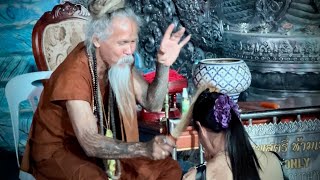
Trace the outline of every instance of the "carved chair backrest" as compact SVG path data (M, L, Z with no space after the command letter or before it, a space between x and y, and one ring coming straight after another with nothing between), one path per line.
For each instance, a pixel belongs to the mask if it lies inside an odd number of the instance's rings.
M34 26L32 34L32 47L35 60L39 71L49 70L53 71L60 64L79 42L83 41L85 37L85 27L90 15L88 11L84 6L77 4L73 4L69 2L65 2L64 4L60 4L55 6L52 10L45 13L41 17Z

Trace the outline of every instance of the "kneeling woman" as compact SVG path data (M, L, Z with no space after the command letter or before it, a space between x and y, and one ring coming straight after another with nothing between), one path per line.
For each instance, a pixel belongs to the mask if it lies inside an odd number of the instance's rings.
M206 163L190 169L188 173L184 175L183 179L187 180L202 179L200 180L208 179L249 180L268 179L277 180L284 179L282 169L278 157L274 154L270 152L264 152L253 149L250 143L249 138L241 122L239 115L238 105L233 102L227 95L215 92L211 92L210 87L204 90L200 90L200 94L194 97L196 99L189 112L188 117L192 118L194 128L198 131L200 143L203 145L206 159Z

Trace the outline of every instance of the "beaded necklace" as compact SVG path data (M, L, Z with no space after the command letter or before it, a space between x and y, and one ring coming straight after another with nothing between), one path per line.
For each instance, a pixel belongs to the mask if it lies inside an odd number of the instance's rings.
M103 116L102 112L101 95L98 78L97 71L97 61L95 55L95 49L92 49L91 51L87 49L87 56L89 60L89 67L92 80L93 92L93 113L99 122L100 128L100 134L104 135L103 126Z
M86 53L89 60L89 65L90 73L92 78L93 94L93 113L99 122L100 130L100 134L105 136L109 138L115 138L115 124L114 119L114 115L111 111L111 108L113 111L113 107L112 98L113 98L112 91L113 90L109 89L109 103L108 101L109 106L111 106L108 110L108 116L106 116L104 107L102 104L102 97L99 85L98 77L97 72L97 61L94 47L91 51L87 49L87 53ZM120 160L109 160L103 159L103 161L106 168L107 166L106 172L108 175L110 180L111 179L119 179L121 175L121 165L119 161ZM104 116L106 120L106 132L104 135L104 125L103 120L104 122ZM110 116L113 130L114 133L112 133L110 125ZM117 166L117 175L116 172L116 164Z

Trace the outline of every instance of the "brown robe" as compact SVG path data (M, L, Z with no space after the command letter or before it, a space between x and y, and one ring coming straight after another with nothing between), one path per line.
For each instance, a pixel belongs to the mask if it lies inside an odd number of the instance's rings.
M33 174L36 179L107 179L105 172L97 165L98 159L88 157L81 147L76 137L65 106L63 102L70 100L83 100L89 102L92 106L92 81L84 44L80 43L68 56L54 72L49 80L45 83L43 92L36 112L35 112L29 136L21 166L22 170ZM181 175L181 170L178 163L170 158L163 160L155 161L144 158L137 158L133 159L125 159L121 160L122 168L122 179L168 179L167 175L174 179L180 179ZM124 130L127 141L132 142L138 141L138 127L137 122L129 128L124 122ZM101 88L102 94L105 95L105 88ZM100 87L106 87L101 81Z

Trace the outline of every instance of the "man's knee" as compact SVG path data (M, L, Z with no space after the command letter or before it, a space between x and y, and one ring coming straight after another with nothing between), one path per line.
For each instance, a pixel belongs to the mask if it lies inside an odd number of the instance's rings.
M164 160L166 164L162 165L164 167L164 171L162 172L162 176L160 176L164 178L163 179L167 178L168 179L179 179L177 180L181 179L182 174L182 170L178 162L179 161L174 160L170 157Z
M72 179L79 180L77 179L82 179L99 180L104 180L108 179L107 175L106 174L101 168L94 164L90 163L83 165L73 174Z

